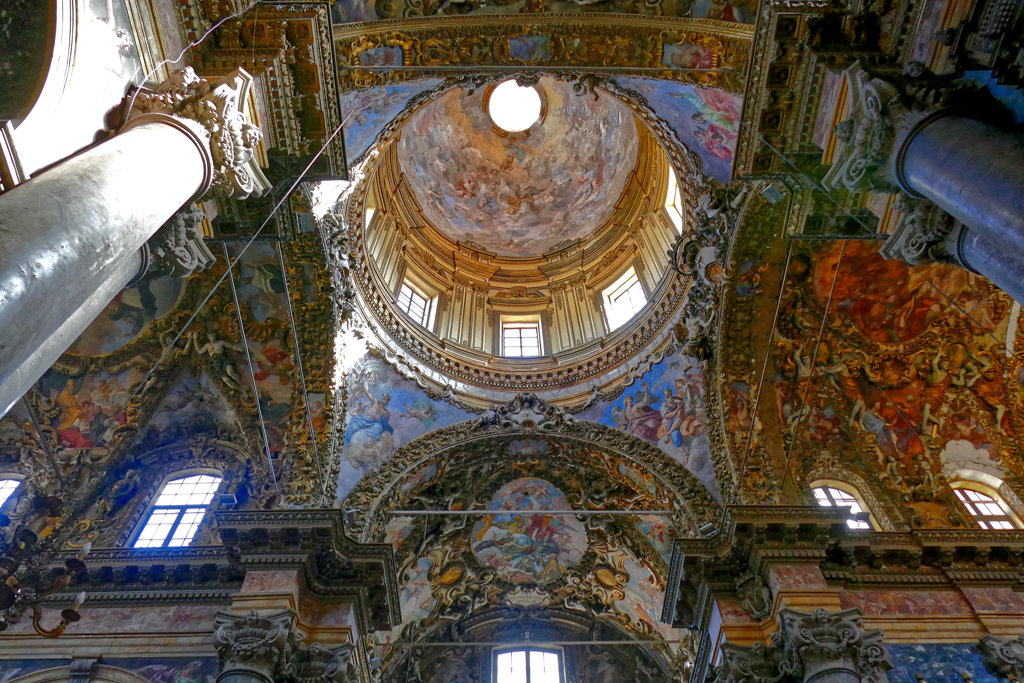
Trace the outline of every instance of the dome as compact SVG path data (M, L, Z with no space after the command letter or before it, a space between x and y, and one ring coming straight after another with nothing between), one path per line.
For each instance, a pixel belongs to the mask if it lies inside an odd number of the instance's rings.
M542 77L536 87L542 103L541 117L524 132L507 132L495 124L486 108L493 88L479 89L472 94L455 88L424 107L404 126L398 145L398 161L427 221L451 240L466 242L504 257L537 256L567 242L591 236L611 214L636 164L639 141L633 114L612 96L602 92L597 99L575 95L567 82Z

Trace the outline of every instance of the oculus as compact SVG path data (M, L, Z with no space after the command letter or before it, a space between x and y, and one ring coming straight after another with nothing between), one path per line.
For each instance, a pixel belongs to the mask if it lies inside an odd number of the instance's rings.
M520 87L515 80L510 79L497 86L490 94L488 105L488 113L493 123L502 130L509 133L526 131L540 119L542 106L540 96L534 87Z

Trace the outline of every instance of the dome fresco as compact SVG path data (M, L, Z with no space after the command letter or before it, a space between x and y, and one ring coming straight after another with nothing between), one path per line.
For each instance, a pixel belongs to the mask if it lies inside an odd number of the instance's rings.
M633 114L613 97L602 91L596 100L591 96L577 96L567 83L544 77L538 85L547 101L546 116L523 133L498 134L484 107L485 88L470 94L455 88L424 107L405 125L398 146L399 163L427 220L452 240L468 242L502 256L521 257L542 254L567 241L590 236L611 213L636 163L639 142Z

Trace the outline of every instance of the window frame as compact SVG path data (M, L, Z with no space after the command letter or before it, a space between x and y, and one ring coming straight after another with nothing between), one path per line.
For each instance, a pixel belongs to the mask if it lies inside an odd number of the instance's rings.
M635 267L632 264L608 285L601 290L601 299L603 304L605 321L610 334L626 326L642 312L650 302L649 294ZM633 311L631 315L614 324L612 312L616 307L615 302L619 301L625 294L634 288L636 285L643 297L643 305ZM622 289L622 293L613 300L610 291ZM630 279L635 279L635 283L626 286ZM633 307L634 303L630 298L630 306Z
M678 234L682 234L685 220L682 211L683 207L681 189L673 166L669 162L668 167L667 187L663 205L663 209L671 224L675 229Z
M1002 495L993 487L980 482L964 479L954 480L949 484L958 502L968 513L977 526L984 530L1003 531L1021 530L1024 526L1020 518L1006 502ZM993 515L979 515L972 510L972 506L977 508L977 501L965 501L960 496L959 490L967 490L988 497L999 507L1003 514L999 516ZM1011 529L996 529L985 525L996 521L1005 521L1011 525Z
M427 295L417 286L407 278L402 280L396 296L396 305L400 311L406 314L413 322L422 327L429 330L433 316L433 312L435 305L436 297L431 297ZM417 297L423 301L423 314L419 320L411 314L412 304L414 301L413 296ZM401 302L404 290L408 290L410 293L409 303L410 301L409 309L404 308Z
M810 488L815 504L821 507L853 507L844 505L838 505L829 494L832 506L822 506L814 492L817 489L834 489L851 497L855 500L861 511L868 514L867 527L857 527L849 523L858 520L846 520L849 528L855 531L879 531L880 527L876 517L860 492L855 486L842 481L831 479L820 479L809 483Z
M528 654L532 651L554 653L558 658L558 665L559 683L566 683L566 676L564 651L562 647L530 643L521 645L498 647L492 648L491 683L498 683L498 655L505 653L522 651L526 652L526 675L524 683L530 683L530 658Z
M147 503L145 512L128 541L127 546L132 550L144 551L151 550L165 550L169 548L188 548L194 541L199 529L206 520L208 514L213 510L225 480L223 472L209 468L200 468L174 472L165 476ZM209 503L204 506L194 505L172 506L158 506L157 502L169 483L183 479L196 476L211 476L220 480ZM158 509L178 509L178 514L174 523L159 546L135 546L154 513ZM184 544L180 546L172 546L168 545L180 523L185 512L189 509L194 509L200 507L204 507L205 511L196 528L196 533Z
M0 503L0 509L16 496L24 483L25 483L25 476L19 473L7 472L0 472L0 482L7 481L17 482L16 486L9 493Z
M545 356L542 320L540 314L524 315L517 315L501 314L499 318L500 342L500 355L505 358L518 359L528 359L539 358ZM506 329L528 329L531 328L536 329L537 335L537 355L509 355L507 351L506 336ZM519 342L520 351L522 349L522 336L520 333Z

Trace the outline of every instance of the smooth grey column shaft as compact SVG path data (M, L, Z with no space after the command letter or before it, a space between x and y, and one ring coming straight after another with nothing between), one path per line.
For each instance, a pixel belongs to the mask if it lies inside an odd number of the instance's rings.
M86 315L80 309L89 301L94 308L93 319L114 296L102 301L93 296L117 273L124 274L124 262L136 259L139 248L185 203L210 184L212 161L201 127L157 113L136 118L131 128L0 196L0 383L6 380L60 329L70 317Z
M977 232L967 231L959 243L957 250L958 257L965 265L982 274L1018 302L1024 303L1024 251L1007 248Z
M897 173L908 189L932 201L971 229L1007 251L1024 252L1024 136L1000 129L982 121L960 116L946 116L926 122L909 137L909 143L898 157Z
M33 385L86 329L113 298L140 269L142 262L142 254L136 250L134 257L126 258L117 264L110 276L75 313L68 317L56 332L48 338L18 367L0 385L0 416L4 415Z

